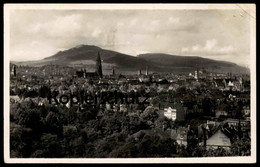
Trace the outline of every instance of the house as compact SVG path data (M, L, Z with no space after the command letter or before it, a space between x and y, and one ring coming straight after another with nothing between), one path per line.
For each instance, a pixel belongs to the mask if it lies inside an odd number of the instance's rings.
M243 107L243 108L242 112L244 116L246 119L246 120L250 120L250 107Z
M120 76L118 80L118 84L121 85L129 83L128 82L128 81L124 76Z
M187 144L187 138L188 128L183 127L179 127L177 130L177 134L176 141L179 145L184 145L186 148Z
M216 87L220 89L224 89L225 87L225 83L223 79L214 79L214 81L213 81L215 85L215 87Z
M99 78L98 74L95 72L87 72L86 69L82 69L78 71L76 71L76 76L80 78L83 77L84 78L88 78L95 79Z
M223 110L216 110L215 113L216 118L224 117L228 116L228 112Z
M223 123L227 123L230 128L232 126L237 127L239 124L239 122L242 127L245 126L249 125L250 123L250 121L246 120L232 119L230 118L224 121L223 122Z
M227 149L230 149L231 145L231 141L229 137L225 134L223 132L220 128L218 131L206 140L206 149L216 149L220 147ZM200 144L202 147L204 143L202 142Z
M234 85L234 83L230 80L229 79L227 86L229 87L233 87Z
M177 136L178 136L177 129L168 129L164 132L169 133L167 134L171 137L169 138L176 140Z
M168 87L168 91L176 91L179 87L179 85L177 84L172 84Z
M139 82L148 83L152 81L152 78L150 76L142 75L139 77Z
M176 109L174 109L170 107L164 109L165 113L164 111L164 116L168 118L169 119L173 120L174 122L176 119Z
M183 121L185 118L185 111L183 106L181 105L183 104L177 103L169 103L165 104L166 106L166 108L164 108L164 116L168 118L173 120L174 121Z
M250 94L240 94L236 96L234 100L238 102L238 101L247 102L250 100Z
M11 103L18 103L20 100L19 96L17 95L13 96L10 96L10 99Z
M125 104L120 104L120 106L119 111L122 112L127 112L127 108Z
M242 85L241 81L236 80L233 82L234 88L235 90L240 91L242 90Z
M112 110L112 105L108 103L106 103L106 110L110 110L108 111Z
M176 142L180 145L184 145L186 148L187 144L187 138L188 128L184 127L180 127L176 129L168 129L165 131L169 136L172 139L176 140Z
M204 138L208 139L210 137L214 134L215 134L217 130L221 127L221 123L219 122L207 120L207 122L202 124L198 126L198 139L200 140L204 140Z

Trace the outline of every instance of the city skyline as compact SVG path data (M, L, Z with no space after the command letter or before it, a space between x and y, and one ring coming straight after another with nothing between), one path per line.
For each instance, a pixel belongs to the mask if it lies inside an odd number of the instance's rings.
M252 163L256 162L256 49L256 6L252 4L123 4L92 4L4 4L4 149L5 163L128 163L203 163Z

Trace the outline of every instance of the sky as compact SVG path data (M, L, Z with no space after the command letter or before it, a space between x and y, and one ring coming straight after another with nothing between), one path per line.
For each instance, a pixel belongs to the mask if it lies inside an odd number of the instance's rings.
M53 55L59 51L66 50L81 44L98 46L104 49L109 49L134 56L145 53L162 53L186 56L198 56L218 60L229 61L247 67L250 61L250 16L243 10L150 10L138 10L134 9L128 10L51 10L14 9L10 11L10 56L12 61L18 61L39 60Z

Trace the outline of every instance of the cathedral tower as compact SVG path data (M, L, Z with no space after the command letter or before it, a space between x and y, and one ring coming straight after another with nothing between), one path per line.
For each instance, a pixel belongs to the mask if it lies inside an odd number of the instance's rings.
M102 70L102 66L101 61L100 54L99 51L97 56L96 63L96 72L101 79L103 77Z

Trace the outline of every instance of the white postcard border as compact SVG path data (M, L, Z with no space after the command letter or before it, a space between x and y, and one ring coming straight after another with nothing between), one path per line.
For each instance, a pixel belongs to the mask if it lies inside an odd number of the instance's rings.
M5 163L70 163L255 163L256 161L256 9L255 4L5 4L4 7L4 159ZM242 9L251 15L250 34L251 41L250 50L250 57L251 97L251 156L245 157L213 157L169 158L10 158L10 133L9 103L10 99L9 94L10 70L9 72L10 58L10 31L9 33L10 28L9 21L10 11L15 9L26 10L30 9L47 10L69 10L74 9L81 10L85 9L94 10L111 10L115 9L120 10L127 10L131 9L140 10L144 9L149 10L153 10L157 9L164 10L179 10L183 9L204 10L212 10L214 9L219 10Z

